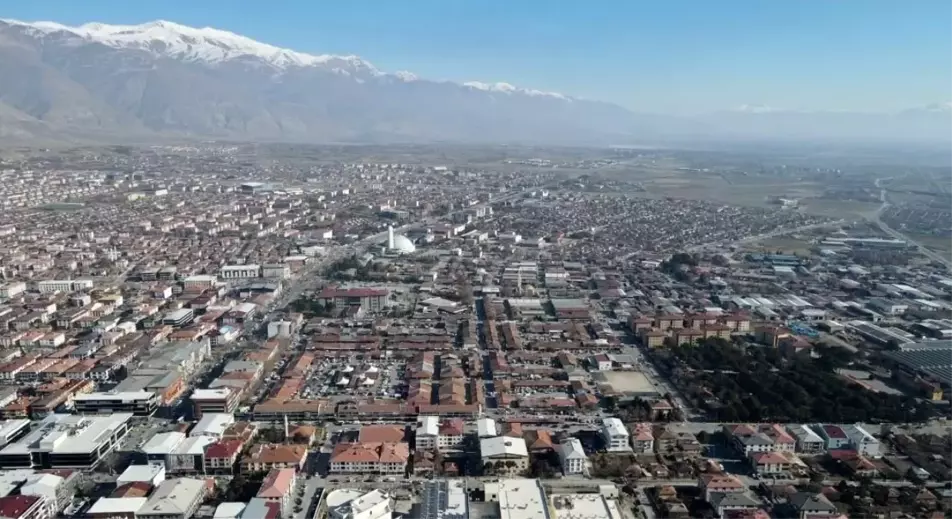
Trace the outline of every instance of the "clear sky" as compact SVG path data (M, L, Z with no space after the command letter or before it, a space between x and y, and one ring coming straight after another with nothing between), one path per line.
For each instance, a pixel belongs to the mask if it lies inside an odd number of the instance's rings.
M615 102L640 112L691 113L734 108L744 104L794 109L888 111L950 101L952 92L952 0L508 0L86 0L25 0L3 2L0 17L29 21L48 20L74 25L92 21L131 24L163 19L194 26L213 26L276 45L310 53L357 54L385 71L407 70L430 79L504 81L520 86Z

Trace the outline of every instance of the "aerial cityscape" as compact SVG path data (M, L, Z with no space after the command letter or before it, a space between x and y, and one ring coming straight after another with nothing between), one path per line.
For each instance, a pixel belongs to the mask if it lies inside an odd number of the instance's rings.
M952 518L952 181L950 104L926 104L906 111L781 113L752 105L727 116L649 116L626 106L502 83L422 79L408 72L383 72L358 56L298 52L218 29L160 21L137 24L24 21L28 12L0 19L0 519L735 519Z

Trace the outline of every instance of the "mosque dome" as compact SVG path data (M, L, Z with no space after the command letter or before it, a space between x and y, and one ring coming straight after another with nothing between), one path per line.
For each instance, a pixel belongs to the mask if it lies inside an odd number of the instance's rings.
M411 253L415 252L416 248L412 241L405 236L401 235L394 235L393 240L393 251L400 253Z

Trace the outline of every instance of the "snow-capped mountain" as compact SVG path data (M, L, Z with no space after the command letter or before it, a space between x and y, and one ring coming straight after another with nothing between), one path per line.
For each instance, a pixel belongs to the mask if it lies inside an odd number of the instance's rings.
M165 136L260 140L392 142L426 141L507 142L579 144L636 144L691 140L769 138L815 139L834 138L946 138L949 133L948 105L901 114L847 114L793 113L755 107L690 118L637 114L616 105L497 82L472 81L460 83L422 78L408 71L384 72L359 56L317 55L281 48L219 29L190 27L164 20L129 26L91 23L73 27L51 22L0 21L0 138L68 137L72 139L153 139Z
M343 65L354 70L361 70L376 75L381 73L372 65L356 56L312 55L274 46L229 32L208 27L196 28L162 20L136 25L111 25L100 23L89 23L76 27L50 22L37 22L31 23L7 19L0 19L2 23L21 28L27 33L40 38L49 37L73 37L83 40L74 44L97 43L118 49L135 49L147 52L155 56L211 64L255 58L276 68Z
M409 71L386 73L358 56L316 55L278 47L215 28L196 28L162 20L131 26L90 23L74 27L56 23L0 20L0 76L17 80L0 82L0 102L8 105L9 110L0 110L0 123L31 118L50 127L50 131L74 130L88 136L92 130L127 135L158 133L214 137L307 140L463 140L589 142L625 138L638 123L637 115L612 104L576 100L564 95L499 83L468 82L464 84L421 78ZM16 112L17 118L2 115Z

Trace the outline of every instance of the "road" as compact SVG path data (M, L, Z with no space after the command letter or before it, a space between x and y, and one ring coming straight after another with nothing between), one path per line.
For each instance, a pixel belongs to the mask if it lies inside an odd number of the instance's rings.
M838 221L805 225L794 228L783 228L767 233L743 238L739 240L724 242L713 242L699 245L687 248L687 252L696 252L711 247L723 247L735 245L747 244L765 240L771 238L821 228L838 226L846 223L846 220L836 220Z
M882 187L881 182L890 179L882 178L875 181L875 186L880 189L880 198L881 204L879 208L873 216L872 221L886 234L895 239L903 240L917 248L920 253L932 260L944 265L948 270L952 270L952 262L941 255L931 250L900 232L888 226L881 218L882 213L892 205L888 199L888 194L886 189Z

